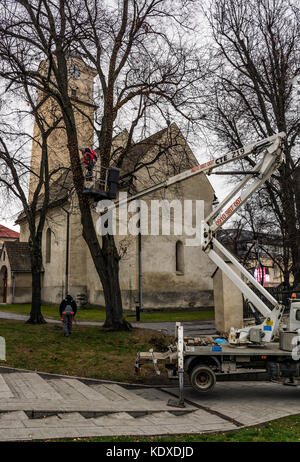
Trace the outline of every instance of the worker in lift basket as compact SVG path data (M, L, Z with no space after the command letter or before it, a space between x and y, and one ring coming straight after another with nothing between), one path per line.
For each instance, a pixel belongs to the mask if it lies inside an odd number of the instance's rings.
M87 171L86 176L86 180L92 180L94 166L95 166L97 159L97 155L95 151L90 148L84 148L80 147L80 151L82 152L83 156L83 160L85 164Z
M71 295L67 295L65 299L61 302L59 309L60 314L62 322L63 322L63 328L64 336L68 336L71 335L72 329L72 323L76 314L77 310L77 306L75 301L74 300Z

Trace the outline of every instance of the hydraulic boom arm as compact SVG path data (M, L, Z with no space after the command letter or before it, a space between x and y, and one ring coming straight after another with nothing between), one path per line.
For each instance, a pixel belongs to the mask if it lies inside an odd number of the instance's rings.
M114 202L114 206L118 206L140 198L150 193L167 187L202 173L209 174L216 168L220 167L230 162L235 162L252 154L264 153L262 157L252 170L253 176L244 178L227 196L217 208L206 217L203 229L202 247L212 261L225 273L244 295L265 318L264 322L255 328L261 331L261 338L265 343L273 340L279 326L283 311L283 307L274 299L238 261L215 237L216 232L271 176L284 161L283 144L285 133L281 132L233 151L174 176L122 200ZM256 295L242 278L226 263L225 259L230 261L242 274L244 279L253 284L273 306L272 310ZM232 329L231 343L249 342L249 327L238 330ZM246 187L247 182L251 183Z
M282 132L259 141L252 143L234 151L229 152L225 155L196 166L189 170L188 170L169 178L162 182L145 189L127 198L123 201L116 201L113 205L118 206L140 198L150 193L170 186L202 173L206 174L210 174L214 168L218 168L230 162L247 157L249 155L258 153L270 147L283 138L286 135ZM235 191L232 196L225 199L219 208L226 202L227 202L235 195ZM259 171L261 164L256 165L256 171ZM241 187L249 180L241 182Z

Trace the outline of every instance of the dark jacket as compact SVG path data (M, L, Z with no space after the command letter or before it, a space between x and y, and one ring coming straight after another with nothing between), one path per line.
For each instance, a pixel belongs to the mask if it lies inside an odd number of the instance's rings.
M62 315L62 314L65 309L67 305L71 305L73 311L75 317L75 315L77 311L77 307L76 303L73 298L69 295L61 302L59 309L60 315L61 317Z

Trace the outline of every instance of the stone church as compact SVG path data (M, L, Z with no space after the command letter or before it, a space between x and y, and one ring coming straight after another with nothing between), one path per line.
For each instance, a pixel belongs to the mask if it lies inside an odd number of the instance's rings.
M158 235L116 235L116 242L121 256L120 265L120 283L124 309L134 310L139 297L139 287L142 287L143 307L147 309L172 308L196 308L213 306L213 286L211 276L215 268L200 247L184 245L189 237L183 230L181 234ZM49 171L57 170L50 187L50 204L43 236L43 256L42 299L44 303L58 304L68 291L75 299L80 294L84 294L89 304L103 306L104 302L102 287L87 246L82 236L82 227L72 183L65 131L62 125L52 132L49 141ZM124 178L127 172L136 170L131 182L124 181L121 185L121 191L138 192L166 178L186 170L199 163L196 159L177 125L173 123L142 141L132 143L120 173ZM95 108L93 101L93 81L97 73L77 58L71 58L69 70L69 85L71 98L77 108L76 115L79 145L92 147L94 136L92 125L86 119L93 120ZM20 226L19 250L22 256L22 264L18 264L18 279L15 278L17 249L6 252L7 282L7 303L29 303L31 294L30 285L28 242L29 232L26 220L21 213L17 221ZM214 191L206 176L201 174L169 188L143 197L150 210L151 200L176 200L204 201L205 216L211 211ZM39 109L50 125L57 117L57 108L51 98L39 95ZM38 129L35 124L31 161L32 172L38 171L41 156ZM127 143L129 133L125 130L114 137L112 157ZM32 197L37 177L31 173L28 198ZM96 222L99 217L95 207L93 211ZM196 213L193 207L192 213L195 224ZM174 225L175 218L171 213L171 220ZM0 267L4 264L0 257Z

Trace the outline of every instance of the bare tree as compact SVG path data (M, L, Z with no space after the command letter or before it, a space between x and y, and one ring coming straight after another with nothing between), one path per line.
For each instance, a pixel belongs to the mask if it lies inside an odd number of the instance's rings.
M291 263L292 259L291 254L291 249L288 244L288 240L284 238L285 229L278 228L278 221L269 204L270 200L267 191L261 190L259 194L255 195L243 208L239 210L233 226L241 233L241 229L247 232L248 229L252 234L253 238L253 242L244 249L241 256L242 261L245 266L253 265L253 259L259 264L258 252L261 252L270 261L279 268L283 278L284 285L288 290L290 286ZM237 241L240 239L237 236Z
M19 97L23 96L23 101L29 105L31 113L38 127L38 136L34 139L20 123L20 119L29 114L29 110L11 109L2 106L2 121L0 131L0 189L7 201L14 200L18 206L22 206L23 210L22 214L27 220L29 231L29 246L31 263L32 285L32 296L30 317L27 322L35 324L45 323L41 310L41 274L43 270L42 251L42 236L47 213L50 205L49 186L52 177L58 170L49 171L48 158L48 138L62 120L58 117L50 127L39 115L37 100L24 81L17 89ZM39 170L31 169L30 159L27 154L29 145L32 141L40 146L41 156ZM28 185L30 175L34 175L35 179L31 198L29 199ZM11 85L10 90L14 94L15 89Z
M265 185L264 189L267 193L269 214L273 215L282 234L286 248L291 249L292 263L292 270L295 286L300 282L300 234L299 183L296 179L296 168L299 155L299 135L300 131L299 108L296 103L295 81L300 72L300 12L298 2L291 0L250 0L244 3L237 0L212 0L210 10L207 16L213 38L213 63L211 77L207 82L207 127L215 133L221 143L231 149L240 147L251 139L263 138L282 131L286 132L285 149L286 161Z
M102 166L108 167L113 161L112 143L114 130L124 116L130 121L128 128L129 136L127 145L117 155L116 163L120 168L126 161L134 130L138 127L146 111L155 111L156 118L167 119L176 113L190 121L199 117L195 110L200 100L197 84L204 74L197 51L197 44L192 42L193 25L190 7L196 8L196 1L146 0L142 3L136 0L124 0L117 2L99 2L95 0L61 0L54 2L43 0L4 0L1 8L3 12L0 28L0 55L3 61L1 75L7 79L18 80L19 75L26 76L27 83L55 99L60 108L66 129L69 155L74 185L77 195L83 229L83 236L87 244L103 288L106 307L106 327L116 329L129 329L129 324L124 320L119 282L119 255L112 235L104 235L100 244L94 225L90 200L83 194L84 180L78 150L78 138L74 112L76 108L70 96L68 85L69 77L68 68L70 57L75 54L97 70L99 78L101 108L97 116L100 126L96 128L97 142ZM48 63L46 73L37 68L42 59ZM185 42L182 37L187 30L189 34ZM142 167L137 164L134 169Z

